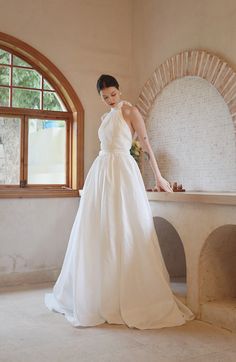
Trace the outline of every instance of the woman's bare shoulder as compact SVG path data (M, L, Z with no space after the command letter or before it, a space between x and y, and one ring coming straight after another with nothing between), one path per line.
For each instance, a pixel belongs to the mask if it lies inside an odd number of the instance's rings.
M123 110L125 115L128 116L134 115L138 113L139 113L139 111L138 109L135 105L124 103L122 107L122 111Z

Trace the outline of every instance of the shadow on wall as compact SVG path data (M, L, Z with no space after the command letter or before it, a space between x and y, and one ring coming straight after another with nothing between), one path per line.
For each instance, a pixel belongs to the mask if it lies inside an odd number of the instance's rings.
M180 278L186 281L186 262L185 253L182 241L179 235L176 230L168 221L163 218L159 217L154 217L153 219L160 246L165 263L171 279Z
M199 264L200 276L200 303L203 304L211 301L224 300L228 300L232 298L236 298L236 225L225 225L218 228L211 233L206 240L201 252ZM236 306L236 299L235 304Z

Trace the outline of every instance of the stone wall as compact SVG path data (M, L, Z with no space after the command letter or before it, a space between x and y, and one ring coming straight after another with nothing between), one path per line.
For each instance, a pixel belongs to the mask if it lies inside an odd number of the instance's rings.
M138 98L137 106L144 117L150 141L162 174L168 181L182 183L186 191L236 192L236 74L230 66L215 55L203 51L193 50L178 54L167 60L159 67L155 71L145 84ZM142 169L146 188L154 187L154 179L152 171L148 162L143 162Z

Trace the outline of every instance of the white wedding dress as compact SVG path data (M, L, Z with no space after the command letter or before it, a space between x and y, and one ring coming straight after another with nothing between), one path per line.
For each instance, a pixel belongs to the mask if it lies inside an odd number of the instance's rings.
M171 291L169 275L163 259L155 229L151 210L140 170L130 151L132 143L132 136L128 125L123 117L121 107L123 103L131 104L123 99L118 105L105 115L98 131L98 135L101 142L101 149L94 161L86 177L78 210L71 232L61 271L51 293L46 293L44 301L49 310L64 314L67 320L74 326L94 326L104 323L125 324L130 327L141 329L151 329L181 325L195 317L191 310L180 301Z

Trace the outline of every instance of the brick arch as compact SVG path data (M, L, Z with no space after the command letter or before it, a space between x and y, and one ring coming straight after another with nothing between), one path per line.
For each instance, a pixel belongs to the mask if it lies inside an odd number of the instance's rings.
M210 82L219 92L228 106L233 122L236 136L236 73L226 62L214 54L201 50L188 50L175 55L168 59L158 67L155 70L151 77L145 83L139 95L136 105L144 118L145 121L156 98L163 88L174 80L187 76L198 76Z

